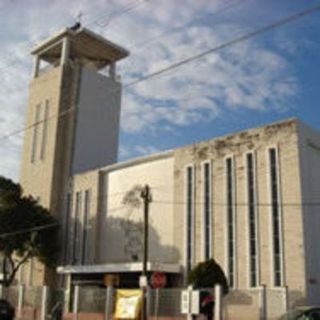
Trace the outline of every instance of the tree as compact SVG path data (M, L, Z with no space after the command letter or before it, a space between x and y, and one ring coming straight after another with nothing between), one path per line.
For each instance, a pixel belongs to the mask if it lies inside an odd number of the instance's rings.
M228 285L226 277L222 269L218 263L216 263L214 259L209 259L209 260L199 263L189 272L188 277L188 283L193 285L193 287L197 289L202 288L211 288L218 284L222 285L222 290L223 294L228 294Z
M23 196L21 186L8 179L0 176L0 254L2 254L2 270L3 278L0 283L7 287L11 285L19 268L30 259L35 257L49 268L55 266L59 250L58 245L58 224L55 218L50 214L48 210L39 205L31 196Z

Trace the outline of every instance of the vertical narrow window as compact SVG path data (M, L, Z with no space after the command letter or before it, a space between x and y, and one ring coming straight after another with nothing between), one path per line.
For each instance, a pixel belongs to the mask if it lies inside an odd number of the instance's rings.
M35 263L34 258L31 258L29 261L28 280L27 285L31 287L33 284L34 271Z
M191 270L193 264L194 236L194 221L193 217L194 211L194 176L193 167L189 166L186 170L186 198L187 196L186 203L187 203L186 210L186 263L187 271Z
M212 255L212 219L211 215L212 215L211 186L211 168L210 163L205 163L203 166L203 204L204 202L203 211L203 217L204 239L204 256L205 260L211 259Z
M34 162L36 157L37 149L39 124L40 118L41 105L39 103L35 108L34 119L32 136L31 155L31 162Z
M43 160L45 159L46 146L47 142L47 134L48 126L49 108L49 100L46 100L45 105L43 121L42 128L42 135L41 146L40 155L40 159Z
M256 195L255 174L255 170L254 155L251 153L246 154L247 191L248 213L249 249L249 279L250 287L256 287L258 284L258 252L257 229L257 212L256 208L257 202Z
M84 204L83 223L83 230L82 245L81 262L83 265L86 261L87 247L88 229L88 220L90 213L90 191L88 190L85 191Z
M77 263L78 261L79 254L78 250L79 252L80 224L81 202L81 192L76 192L75 208L74 223L74 228L73 247L73 263Z
M69 260L70 244L72 240L71 240L69 235L70 231L71 216L72 208L72 194L68 192L66 201L67 201L66 205L66 209L64 225L64 235L63 239L64 243L64 261L66 264Z
M281 286L283 283L282 258L282 243L281 222L281 218L279 198L279 188L278 169L278 165L277 152L275 148L271 148L269 151L270 177L271 197L271 209L272 231L273 255L274 283L275 286Z
M226 158L226 181L227 191L226 189L227 195L227 253L228 263L227 261L229 283L232 288L235 284L235 216L234 207L235 203L234 194L234 174L233 176L234 169L233 158Z

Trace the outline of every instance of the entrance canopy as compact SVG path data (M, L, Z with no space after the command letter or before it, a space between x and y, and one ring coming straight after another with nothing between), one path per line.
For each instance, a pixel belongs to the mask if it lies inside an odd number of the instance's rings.
M59 266L56 271L61 274L76 274L109 273L134 273L141 272L143 268L143 264L140 262L131 262L127 263L119 263L107 264L85 265L75 265ZM177 274L181 273L182 267L178 264L159 263L151 262L147 262L147 271L152 272L161 272Z

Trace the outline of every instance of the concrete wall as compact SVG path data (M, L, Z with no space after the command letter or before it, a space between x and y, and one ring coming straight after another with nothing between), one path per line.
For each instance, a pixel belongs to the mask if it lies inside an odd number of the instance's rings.
M35 198L40 196L41 203L49 208L51 199L51 188L53 181L54 162L55 158L55 147L57 143L57 133L56 135L59 118L55 117L48 122L46 155L44 159L40 159L40 149L43 123L38 125L37 142L36 154L33 163L31 160L31 153L34 128L33 127L25 133L20 182L22 185L26 194L32 194ZM40 105L40 120L43 120L44 115L43 113L46 100L49 101L50 109L50 115L57 114L60 108L60 87L62 80L63 68L56 68L34 80L30 84L29 106L27 115L26 126L33 125L35 120L36 105Z
M319 246L320 242L320 234L319 230L320 222L320 207L319 203L320 197L320 134L300 123L299 126L299 140L301 168L302 194L303 213L304 235L304 244L306 255L305 263L306 265L306 272L305 279L307 287L308 299L308 303L314 304L319 303L320 291L320 250Z
M98 246L97 241L97 236L99 228L97 216L98 218L99 206L101 201L100 192L100 170L92 170L74 176L71 181L72 187L72 203L69 214L69 218L65 218L64 231L68 233L65 237L65 250L67 250L67 264L95 264L97 261L97 250ZM79 192L81 199L80 208L77 220L76 218L76 196ZM88 216L86 218L87 222L85 225L85 201L86 191L89 195L88 211L87 212ZM80 260L82 248L85 244L85 254L82 263ZM74 249L76 251L75 255L76 261L72 261L73 253ZM76 223L78 228L77 237L75 237L75 233ZM86 232L86 242L84 245L84 232ZM73 245L75 241L77 245Z
M104 203L104 209L101 210L100 221L100 263L123 262L137 261L142 261L143 227L143 206L140 195L142 186L149 185L151 189L152 201L150 204L149 223L149 261L156 262L177 262L179 259L179 252L174 241L174 233L180 232L174 229L173 223L175 214L173 210L173 160L171 156L163 156L150 158L145 161L127 166L126 165L113 169L108 168L104 176L103 199L108 201Z
M25 132L20 181L25 194L30 195L39 200L41 205L48 208L61 222L63 218L62 212L64 203L63 198L67 188L71 160L74 114L72 110L75 106L78 78L78 69L70 66L61 66L52 69L32 80L30 84L30 92L27 117L26 122L26 127L31 127ZM32 162L31 158L35 119L36 106L40 106L39 122L37 126L37 139L35 156ZM45 106L48 101L49 108L48 118L46 122L47 127L45 147L43 155L41 157L41 148L44 129ZM45 274L42 266L37 264L36 269L36 275L32 284L43 284L43 278ZM32 273L26 270L29 269L25 268L27 275Z
M185 219L186 205L180 205L186 203L185 192L185 174L186 166L193 165L195 173L195 264L203 260L202 252L203 226L203 177L202 166L203 162L210 160L213 168L212 179L212 200L213 238L213 257L223 268L227 272L226 186L225 161L227 157L233 157L235 166L235 220L236 248L236 267L235 287L241 289L249 288L249 266L248 211L246 189L246 177L245 156L247 152L254 152L256 160L257 185L258 245L259 273L259 284L265 284L269 287L273 288L272 239L272 228L270 199L270 177L268 155L268 148L273 147L278 149L280 178L279 182L279 189L281 205L283 244L284 285L288 285L293 291L295 300L303 299L304 293L304 256L302 218L301 208L299 204L301 193L297 139L296 120L289 120L260 128L254 129L175 150L175 161L174 165L175 183L174 209L176 230L185 230ZM175 232L175 241L181 249L182 257L185 249L184 240L184 232ZM284 205L298 203L298 206ZM181 264L186 262L181 258Z
M98 167L109 165L115 163L117 159L118 144L119 121L121 102L121 84L94 71L83 68L81 74L81 79L76 124L75 140L72 170L74 174Z

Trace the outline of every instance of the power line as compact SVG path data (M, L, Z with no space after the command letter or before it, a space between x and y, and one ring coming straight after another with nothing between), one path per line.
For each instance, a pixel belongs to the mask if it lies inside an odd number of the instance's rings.
M223 13L247 1L253 1L251 0L240 0L232 2L226 3L226 5L222 6L213 12L211 13L209 12L199 15L192 19L187 22L188 23L181 24L172 28L168 28L162 32L158 34L143 41L138 41L128 46L127 49L130 50L134 48L133 54L147 46L151 43L157 40L170 33L170 35L171 35L185 28L189 25L202 19L207 16L212 15L216 16L215 15ZM135 61L132 62L133 66Z
M131 11L137 7L141 4L144 4L151 0L143 0L139 1L135 0L130 2L127 6L123 6L122 9L106 14L101 15L97 18L94 18L93 20L86 23L86 26L89 26L93 24L97 24L98 20L107 15L110 17L108 23L109 25L112 20L122 15ZM167 29L162 33L148 39L142 42L137 42L131 45L130 45L128 49L133 48L138 48L139 50L155 40L160 38L172 31L175 32L181 29L186 26L192 22L196 21L209 14L207 13L195 18L187 22L187 23L174 28ZM218 8L219 9L212 14L216 15L218 13L222 13L233 8L238 5L249 0L239 0L234 3L229 3L225 6ZM5 66L0 67L1 74L12 66L16 65L21 59L16 57L11 60L12 61L7 61ZM33 45L30 41L26 46L26 48ZM85 13L81 16L86 15Z
M29 228L25 229L21 229L21 230L15 232L1 233L0 234L0 238L5 238L5 237L17 235L22 234L29 233L55 227L60 225L56 223L50 223L52 224L47 224L36 227Z
M156 35L155 36L140 42L133 43L133 44L128 46L127 48L129 49L136 48L139 50L147 45L160 38L161 38L171 32L175 33L176 32L199 20L211 14L212 13L206 13L195 17L195 18L189 21L188 22L172 28L169 28L164 31L163 32ZM239 0L234 3L227 3L227 5L220 8L212 14L216 15L216 14L225 12L226 11L232 9L238 5L245 2L250 0Z
M59 223L50 223L52 224L47 224L35 227L23 229L15 232L0 233L0 238L4 238L10 236L18 235L21 234L34 232L38 231L59 226ZM278 202L277 205L281 207L301 207L310 206L314 207L316 206L320 206L320 202L304 202L298 203ZM188 203L185 201L170 201L152 200L152 204L170 204L185 205ZM258 202L253 205L256 207L270 207L274 205L273 203L262 203ZM252 204L246 203L236 202L231 205L234 207L247 207ZM222 202L209 202L213 206L220 206L225 207L229 205L229 204ZM124 205L115 208L111 208L109 212L117 211L121 209L125 209L127 207ZM99 196L98 199L104 198L108 198L114 194L109 195ZM194 201L193 204L195 205L200 204L204 204L204 202ZM119 192L118 194L125 194L128 192ZM155 187L152 187L151 190L155 189ZM68 198L61 198L65 200ZM140 209L142 210L142 205Z
M85 26L89 26L96 23L101 17L110 16L108 24L110 24L113 19L117 18L122 15L131 11L141 4L152 0L135 0L133 1L132 1L128 4L117 10L113 12L101 15L101 14L97 17L99 18L94 18L85 24L87 25ZM23 58L19 57L14 57L12 60L6 61L4 66L0 67L1 74L7 69L17 64ZM31 46L33 46L33 42L29 41L25 46L26 51ZM42 37L37 41L41 42L46 37ZM9 0L8 3L15 1L13 0ZM137 3L134 7L133 6L134 3ZM1 6L0 9L2 8Z
M210 205L215 206L220 206L225 207L230 205L232 207L247 207L252 205L255 207L271 207L275 204L271 202L269 203L262 203L258 202L253 204L247 203L235 202L231 205L225 202L215 202L209 201ZM278 201L276 205L280 207L299 207L312 206L310 207L320 206L320 202L311 202L291 203ZM153 203L166 204L188 205L188 201L168 201L154 200ZM195 205L199 205L205 204L205 202L199 201L193 201L194 206Z
M289 16L278 20L272 23L241 36L235 38L229 41L215 47L202 52L180 61L162 69L133 81L127 85L124 85L124 87L135 85L146 80L153 78L169 71L177 69L184 65L202 58L210 54L221 50L225 48L239 43L250 39L262 34L266 33L271 30L302 18L313 13L320 11L320 6L316 6Z
M172 64L167 67L161 69L154 72L141 77L126 84L123 84L123 88L134 86L147 80L153 79L157 77L170 71L175 71L181 67L185 65L200 59L208 55L226 48L250 39L258 36L274 29L281 26L285 25L309 15L314 13L320 11L320 6L316 6L278 20L272 23L248 33L221 44L217 46ZM77 107L71 107L67 109L48 118L40 121L29 126L24 128L18 129L6 135L0 137L0 140L6 139L23 132L49 119L57 117L61 117L73 111ZM116 89L109 92L117 92L122 89ZM42 81L50 81L48 80L39 80Z
M106 17L107 20L100 23L97 21L101 18L95 20L93 23L94 23L100 27L105 27L110 24L111 21L117 19L117 18L126 14L132 11L142 4L146 4L148 0L142 0L138 1L137 0L133 1L126 6L125 6L118 11L115 11L115 12L108 15L108 17Z

